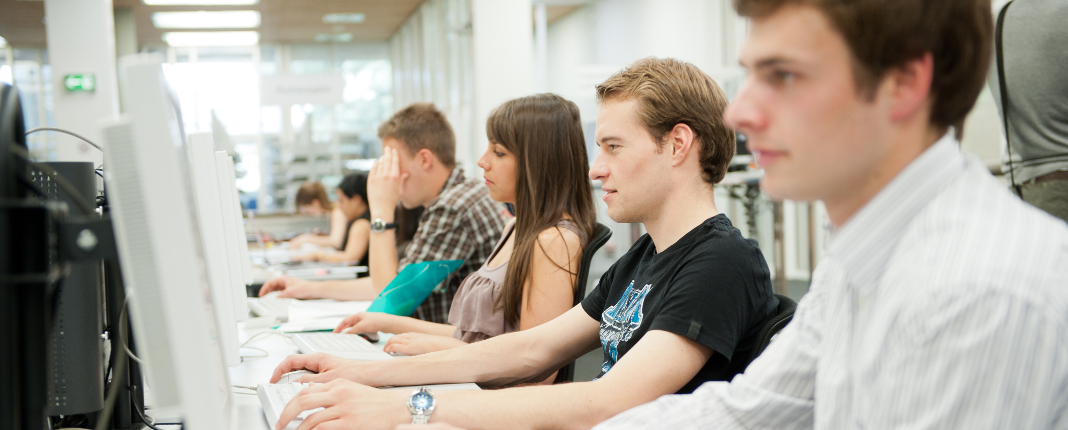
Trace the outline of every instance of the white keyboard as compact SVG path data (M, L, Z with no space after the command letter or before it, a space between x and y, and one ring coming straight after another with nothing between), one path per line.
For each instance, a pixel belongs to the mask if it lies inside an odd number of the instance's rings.
M257 388L257 394L266 416L272 429L276 425L280 414L288 403L294 397L302 390L313 384L295 383L285 384L260 384ZM286 428L296 428L307 416L324 409L320 407L301 412Z
M284 322L288 321L288 316L290 303L296 299L285 298L261 297L263 298L248 298L248 305L250 310L257 316L272 316L280 321Z
M380 352L381 350L377 348L365 339L357 335L347 334L323 333L303 333L298 335L304 339L308 346L317 351L338 351L361 352Z
M301 352L307 354L321 352L352 360L372 361L393 359L391 355L382 351L380 347L373 345L362 337L354 334L328 333L298 333L293 335L291 339Z

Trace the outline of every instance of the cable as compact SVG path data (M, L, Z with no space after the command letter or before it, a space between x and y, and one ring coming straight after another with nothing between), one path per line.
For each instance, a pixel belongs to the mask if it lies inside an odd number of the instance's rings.
M133 354L130 350L128 346L127 333L124 333L125 324L120 324L119 329L121 337L123 341L123 347L128 357L132 359L140 364L144 365L145 363L139 358ZM130 297L126 297L122 306L119 317L120 321L124 321L127 319L126 315L128 307L127 306L129 298Z
M162 430L155 426L153 421L145 416L139 408L135 404L133 408L137 413L142 420L145 425L154 430Z
M34 162L26 150L18 146L12 145L8 147L12 150L12 153L46 173L60 188L68 194L68 196L85 215L95 215L95 211L94 206L89 204L79 193L74 186L53 169L46 165Z
M84 137L80 135L70 131L58 128L52 127L39 127L27 131L25 134L27 136L33 133L40 131L54 131L64 133L78 138L99 150L99 151L104 152L101 146L96 144Z

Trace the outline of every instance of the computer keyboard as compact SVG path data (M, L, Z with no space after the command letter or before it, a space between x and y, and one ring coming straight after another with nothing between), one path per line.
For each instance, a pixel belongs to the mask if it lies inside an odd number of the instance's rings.
M295 299L287 298L282 298L263 297L259 298L249 298L248 303L249 309L257 316L272 316L283 322L288 321L289 305Z
M295 383L285 384L261 384L257 386L257 393L265 414L272 428L276 425L280 414L288 403L294 397L302 390L313 384ZM287 428L296 428L303 419L310 415L324 409L320 407L301 412Z
M382 351L361 337L356 335L329 333L303 333L298 336L304 339L307 344L316 351L338 351L361 352L378 352Z

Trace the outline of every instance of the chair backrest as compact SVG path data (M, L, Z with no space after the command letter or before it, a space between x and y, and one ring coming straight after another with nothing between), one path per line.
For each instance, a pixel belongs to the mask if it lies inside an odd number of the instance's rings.
M756 342L753 346L749 359L750 363L763 352L770 343L773 336L776 334L790 322L797 306L796 302L785 295L775 294L775 297L779 299L779 305L777 309L777 314L768 321L762 328L757 336Z
M587 244L582 254L572 306L578 305L584 298L591 263L593 256L609 239L612 235L612 231L606 226L598 222L595 227L593 236ZM574 378L574 372L575 362L574 361L562 367L553 383L572 382Z

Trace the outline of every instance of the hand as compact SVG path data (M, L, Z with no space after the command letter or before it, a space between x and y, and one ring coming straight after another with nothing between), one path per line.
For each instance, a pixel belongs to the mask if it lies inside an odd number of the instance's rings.
M399 163L400 158L397 150L393 148L385 148L383 156L374 164L368 177L367 189L369 209L374 217L383 219L388 222L392 222L394 210L403 193L403 186L410 174L400 172Z
M325 353L315 353L313 354L301 354L291 355L278 365L271 377L270 382L275 383L286 373L299 370L307 370L315 373L302 376L294 382L309 383L323 383L340 378L367 383L357 378L361 375L357 368L361 363L355 362Z
M299 249L304 243L308 243L308 238L313 235L306 233L293 237L288 243L289 248L294 249Z
M393 315L376 312L362 312L347 317L334 329L333 333L376 333L380 331L388 333L392 333L396 331L395 324L390 324L397 318L404 318Z
M320 297L314 282L295 278L287 275L283 275L269 280L263 284L258 295L261 297L272 291L282 291L277 297L282 298L313 299Z
M311 253L294 256L291 256L290 259L292 261L318 261L323 259L324 253L320 252L311 252Z
M424 425L408 424L397 426L394 430L465 430L446 423L432 423Z
M386 353L398 353L412 356L454 348L467 344L455 338L428 334L412 332L393 336L389 339L383 349Z
M357 428L362 429L390 429L401 423L410 422L411 416L406 406L406 398L411 393L380 390L345 380L335 380L325 384L310 386L302 390L286 406L280 414L276 429L283 429L298 415L303 411L320 407L326 408L308 416L296 430Z

